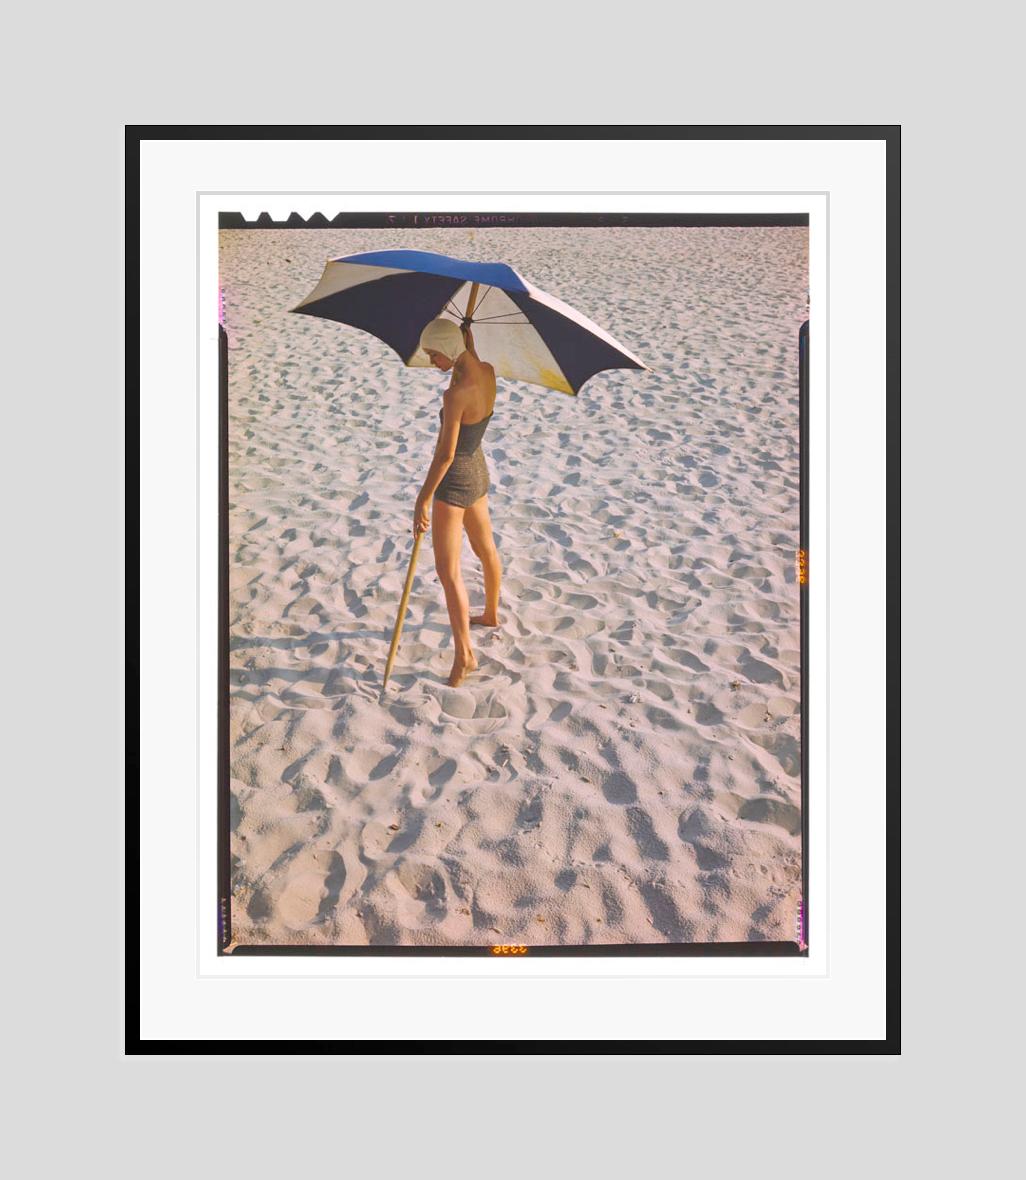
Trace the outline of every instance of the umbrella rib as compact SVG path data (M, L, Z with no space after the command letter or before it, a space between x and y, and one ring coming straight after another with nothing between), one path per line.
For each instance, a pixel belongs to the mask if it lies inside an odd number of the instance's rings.
M492 286L488 286L484 294L478 301L477 305L474 310L475 314L478 311L487 297L487 296L493 288Z
M449 306L452 295L446 297L445 301L439 308L434 318L442 316L443 312L450 310ZM404 364L409 365L413 358L420 349L419 342L410 357L403 357ZM460 314L457 309L453 309L453 313L457 319L461 318ZM463 284L461 282L454 290L451 294L455 294Z
M456 317L462 321L466 315L465 311L461 312L455 305L451 299L448 299L446 308ZM486 290L484 295L478 301L475 311L479 310L485 299L494 287L489 286ZM475 314L472 318L472 322L482 322L500 317L483 317L479 318ZM508 315L513 313L502 313Z
M507 324L518 325L530 325L530 321L526 318L521 320L510 320L505 317L518 314L517 312L499 313L494 316L480 317L475 314L480 308L490 292L494 289L494 286L488 286L483 296L479 299L472 318L472 323L496 323L500 321ZM465 318L465 311L461 311L453 302L451 297L446 303L444 310L448 310L454 317L461 321Z

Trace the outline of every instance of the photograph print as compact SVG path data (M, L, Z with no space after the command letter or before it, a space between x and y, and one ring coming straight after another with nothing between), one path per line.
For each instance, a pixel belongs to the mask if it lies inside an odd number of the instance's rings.
M348 214L275 221L222 212L218 231L222 416L219 857L219 953L807 954L807 752L804 734L804 369L810 336L808 215L442 214Z

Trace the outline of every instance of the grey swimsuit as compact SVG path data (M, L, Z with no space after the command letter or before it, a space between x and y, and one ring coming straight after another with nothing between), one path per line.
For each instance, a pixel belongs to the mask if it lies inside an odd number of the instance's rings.
M489 473L480 443L494 411L485 418L472 424L461 423L453 461L446 472L435 493L436 498L448 504L465 508L470 506L489 491ZM444 420L443 410L439 409L440 420Z

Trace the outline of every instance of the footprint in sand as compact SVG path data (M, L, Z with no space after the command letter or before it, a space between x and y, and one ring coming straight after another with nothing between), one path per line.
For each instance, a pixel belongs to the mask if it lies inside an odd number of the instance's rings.
M801 814L798 808L784 801L762 796L745 801L738 812L739 818L780 827L792 835L797 835L801 830Z
M306 850L291 863L276 903L277 914L288 928L298 930L326 920L334 911L346 878L345 862L340 854L334 851Z
M627 828L641 856L646 859L665 861L670 859L669 849L665 842L656 834L651 817L639 806L628 806L627 811Z
M445 919L448 912L446 879L438 870L428 865L404 860L395 871L395 880L403 895L411 901L420 904L419 910L406 909L406 922L412 921L414 927L426 920L432 923ZM396 885L392 885L392 890L396 891Z
M442 694L440 702L442 711L452 718L468 719L474 717L477 704L472 692L468 690L458 691L454 690Z
M446 758L428 773L428 781L432 787L442 787L451 780L457 770L457 764L455 760L451 758Z
M792 777L797 777L801 770L801 749L799 741L793 736L779 732L748 732L745 736L751 741L764 749L774 757L780 765L784 773Z
M742 673L746 678L754 683L765 684L771 684L781 688L787 687L782 673L771 665L755 658L745 650L738 659L738 665Z
M736 721L742 726L748 728L764 727L771 719L766 705L760 702L756 702L743 708L737 715Z
M798 709L798 705L795 701L779 697L775 697L768 700L766 706L768 712L775 717L785 717L793 715Z
M600 786L608 802L619 805L631 804L637 802L637 793L635 785L631 778L623 772L614 772L606 777Z
M516 816L515 823L518 828L525 830L532 830L538 827L542 821L543 811L543 802L540 795L535 795L531 799L521 802Z
M685 942L692 941L694 936L694 923L683 918L674 899L668 890L658 884L649 882L640 886L639 890L651 917L652 924L669 942Z
M360 834L359 839L362 856L368 860L376 860L387 848L391 841L393 835L383 823L373 820L365 824Z
M709 667L699 658L685 649L673 648L667 650L667 654L673 661L686 668L692 671L701 673L709 671Z
M496 728L508 718L508 711L501 698L502 689L488 688L480 697L470 690L452 690L442 695L441 702L442 713L450 718L460 721L485 721L494 723L490 728Z
M713 703L705 701L692 701L692 714L699 725L709 726L719 725L724 719L723 714Z

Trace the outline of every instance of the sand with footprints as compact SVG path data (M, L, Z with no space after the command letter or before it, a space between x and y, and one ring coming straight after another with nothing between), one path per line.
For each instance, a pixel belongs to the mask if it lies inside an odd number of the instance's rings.
M799 501L797 332L807 313L807 230L798 228L491 229L487 230L241 230L220 232L221 279L229 344L229 609L232 932L234 944L362 945L545 944L756 941L793 938L800 891L799 597L795 574ZM383 702L380 683L409 558L413 504L432 455L446 373L403 367L387 345L350 327L287 313L316 284L326 258L389 247L423 249L509 264L601 325L655 371L605 371L576 397L503 381L484 445L492 480L489 505L504 572L501 626L472 632L479 669L458 689L446 687L453 645L429 542L422 545L399 655ZM484 604L480 569L465 540L463 566L473 612Z

